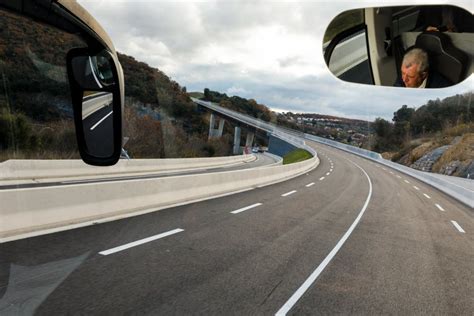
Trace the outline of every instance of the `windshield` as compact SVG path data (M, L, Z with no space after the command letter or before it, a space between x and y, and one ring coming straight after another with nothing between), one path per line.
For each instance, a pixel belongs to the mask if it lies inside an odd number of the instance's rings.
M158 1L77 1L102 25L113 41L116 51L87 56L87 70L99 87L118 87L114 74L124 72L123 113L110 110L117 97L116 90L83 90L81 120L88 119L90 130L99 131L114 115L123 115L122 155L117 165L106 167L90 166L80 160L65 57L72 48L89 48L82 35L53 27L2 5L0 14L0 315L59 314L208 314L212 315L361 314L469 314L474 308L474 259L474 145L473 34L469 29L445 31L414 30L424 6L390 3L390 10L373 1L361 4L342 1L203 1L180 2ZM404 57L424 32L446 35L452 47L467 56L454 85L430 87L452 73L439 65L421 69L421 62L406 64ZM92 132L87 140L108 154L107 133L102 139ZM456 1L456 5L472 11L471 1ZM334 55L325 56L334 39Z

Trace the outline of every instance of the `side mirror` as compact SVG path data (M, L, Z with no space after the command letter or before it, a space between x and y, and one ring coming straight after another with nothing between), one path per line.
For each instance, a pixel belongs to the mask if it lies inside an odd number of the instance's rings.
M106 49L95 53L85 48L76 48L69 51L67 55L67 71L71 89L76 135L81 158L88 164L102 166L114 165L120 157L122 146L122 120L124 93L122 68L116 57Z

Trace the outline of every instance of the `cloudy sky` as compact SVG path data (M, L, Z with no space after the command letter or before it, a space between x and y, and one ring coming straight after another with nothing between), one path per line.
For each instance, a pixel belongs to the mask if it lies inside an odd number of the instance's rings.
M456 86L436 91L367 86L342 82L331 75L324 62L322 54L322 40L325 29L334 16L348 9L364 6L377 6L377 1L212 1L78 0L82 5L99 21L112 38L117 50L160 69L189 91L203 91L204 88L255 99L276 111L309 112L372 120L377 117L392 118L393 112L403 104L415 107L422 105L429 99L442 98L474 89L474 76ZM473 11L473 2L469 0L454 1L428 1L432 3L446 3L460 5ZM384 3L411 4L415 1L385 1Z

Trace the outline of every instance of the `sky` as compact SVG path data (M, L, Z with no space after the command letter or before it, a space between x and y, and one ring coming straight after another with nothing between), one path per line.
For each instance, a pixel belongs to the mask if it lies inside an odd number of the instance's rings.
M355 8L380 6L380 1L307 1L210 1L78 0L99 22L111 37L117 50L161 70L189 91L202 91L207 88L231 95L252 98L274 110L281 112L316 113L368 120L380 117L391 120L394 112L404 104L413 107L419 107L431 99L442 98L474 90L474 76L453 87L434 90L392 88L354 84L341 81L332 75L325 64L322 53L323 36L327 26L333 18L343 11ZM444 3L458 5L473 11L474 3L470 0L452 1L428 1L432 3ZM384 1L385 5L423 3L427 1Z

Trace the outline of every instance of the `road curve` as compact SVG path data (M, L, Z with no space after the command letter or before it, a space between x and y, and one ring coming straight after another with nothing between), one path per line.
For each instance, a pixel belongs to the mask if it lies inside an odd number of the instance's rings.
M0 295L0 314L18 311L32 311L38 314L124 314L276 314L323 263L327 264L284 313L299 314L468 314L473 310L474 276L472 266L474 260L473 211L433 188L388 168L327 146L308 142L319 151L321 162L317 169L291 180L241 193L108 223L1 244Z

